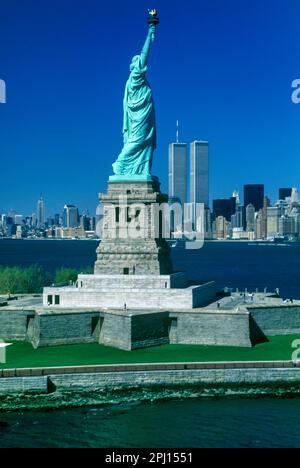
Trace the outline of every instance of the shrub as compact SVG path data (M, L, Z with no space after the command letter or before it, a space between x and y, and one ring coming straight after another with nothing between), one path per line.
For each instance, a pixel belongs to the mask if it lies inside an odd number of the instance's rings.
M19 267L0 267L0 294L30 294L41 293L44 286L48 286L52 280L51 275L38 265L33 265L27 268Z
M76 282L78 274L78 272L76 269L68 268L60 268L62 269L56 271L55 278L55 283L65 283Z

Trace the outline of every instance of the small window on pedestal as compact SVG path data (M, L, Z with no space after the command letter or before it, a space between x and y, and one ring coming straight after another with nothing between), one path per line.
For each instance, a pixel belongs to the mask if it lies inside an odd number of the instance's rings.
M129 275L129 268L124 268L123 271L124 276L125 275Z

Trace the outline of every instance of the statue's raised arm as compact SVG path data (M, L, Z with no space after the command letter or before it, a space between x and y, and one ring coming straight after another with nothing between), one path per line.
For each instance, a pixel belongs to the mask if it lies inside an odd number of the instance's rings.
M147 65L148 59L150 54L151 44L155 39L155 35L156 27L154 24L150 24L148 34L140 56L141 58L141 67L143 68Z
M156 146L156 129L155 112L152 91L146 77L147 66L151 45L155 38L156 25L159 23L156 10L150 10L148 20L149 28L144 45L140 54L133 57L130 67L130 74L126 84L123 105L124 110L123 131L123 138L124 146L113 166L115 180L121 177L124 180L137 180L137 178L144 180L151 179L152 156Z

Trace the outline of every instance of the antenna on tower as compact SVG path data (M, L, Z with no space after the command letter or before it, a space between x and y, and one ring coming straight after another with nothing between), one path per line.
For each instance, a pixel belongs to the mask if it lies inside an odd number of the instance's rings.
M176 143L179 143L179 122L177 119L176 126Z

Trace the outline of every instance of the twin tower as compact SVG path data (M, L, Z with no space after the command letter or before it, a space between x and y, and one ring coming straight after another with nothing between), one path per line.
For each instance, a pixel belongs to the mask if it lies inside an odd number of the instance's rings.
M188 203L194 205L197 203L202 203L207 207L209 204L209 145L207 141L195 141L190 144L190 154L189 169L188 171L187 144L177 142L169 145L169 161L168 176L169 198L171 202L180 200L181 204ZM190 194L188 198L188 188ZM189 172L189 179L187 176Z

